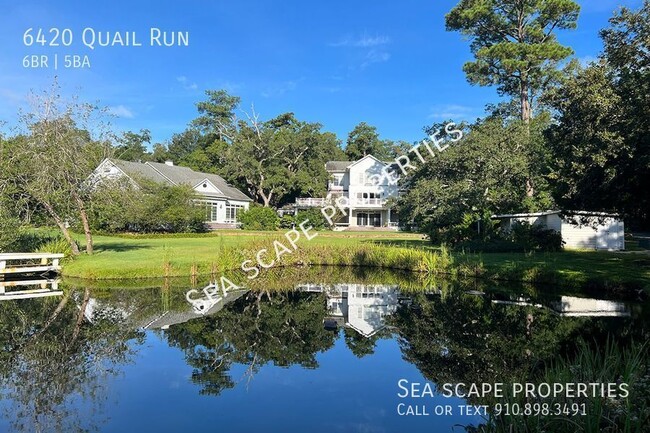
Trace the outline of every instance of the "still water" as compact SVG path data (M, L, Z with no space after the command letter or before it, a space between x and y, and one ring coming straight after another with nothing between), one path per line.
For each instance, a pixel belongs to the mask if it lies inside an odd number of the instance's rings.
M230 291L199 312L185 300L190 282L124 282L110 286L88 288L78 282L26 292L13 288L0 297L0 412L0 431L40 432L77 431L116 432L433 432L468 431L486 420L477 400L445 396L440 391L443 383L498 383L528 372L535 364L570 351L578 337L594 340L609 338L628 339L645 333L648 306L631 299L611 299L587 293L571 293L554 288L498 287L476 282L414 281L409 276L385 274L371 276L320 270L318 274L279 276L250 290Z

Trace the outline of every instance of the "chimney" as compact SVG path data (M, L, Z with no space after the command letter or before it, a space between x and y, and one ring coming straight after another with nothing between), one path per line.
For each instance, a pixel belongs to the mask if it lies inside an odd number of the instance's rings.
M174 162L170 160L166 160L165 163L165 165L172 166L174 166Z

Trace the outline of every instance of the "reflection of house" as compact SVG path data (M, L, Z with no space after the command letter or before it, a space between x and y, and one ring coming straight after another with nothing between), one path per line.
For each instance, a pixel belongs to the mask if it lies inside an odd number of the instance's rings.
M491 217L500 221L502 226L507 228L518 222L527 222L531 224L554 230L560 233L567 248L605 250L624 250L624 223L617 215L604 213L575 211L571 212L551 211L546 212L498 215Z
M493 299L491 302L495 304L500 304L522 306L531 306L537 308L547 308L561 316L574 317L603 317L607 316L616 317L629 317L631 314L630 305L623 302L599 299L574 297L572 296L562 296L558 299L554 299L546 301L535 302L528 298L518 296L514 296L507 300L499 299Z
M186 167L175 166L172 162L161 163L149 162L144 163L124 161L116 159L105 159L95 170L92 176L95 182L105 179L114 179L127 178L137 185L138 180L143 179L166 185L190 185L200 197L198 201L206 206L206 223L211 229L234 227L238 221L238 213L248 208L252 200L236 188L228 183L221 177L215 174L198 172Z
M586 298L581 298L569 296L561 296L561 300L557 301L551 302L551 308L559 314L565 316L608 316L627 317L631 315L629 305L621 302L606 300Z
M330 175L327 197L323 198L296 198L295 208L300 209L312 207L323 207L329 204L334 204L337 199L348 214L342 217L335 226L340 229L364 227L369 228L388 227L396 229L398 225L397 215L387 201L398 196L398 188L396 184L391 184L389 176L384 174L391 163L383 162L369 154L357 161L330 161L326 163L326 169Z
M84 315L87 320L92 323L99 317L107 317L116 318L120 320L131 324L134 328L143 329L167 329L171 326L214 314L220 311L228 304L235 301L249 291L247 290L234 290L228 292L225 296L221 297L210 304L208 311L202 313L196 311L193 307L189 306L185 310L177 311L164 310L146 317L135 317L138 309L118 303L111 303L105 300L90 298L85 308ZM76 299L77 304L80 305L82 299Z
M385 318L396 311L399 299L397 286L353 284L335 284L331 285L298 285L297 290L316 292L322 292L326 293L328 311L334 322L342 321L347 326L355 330L366 337L370 337L380 330L385 326Z

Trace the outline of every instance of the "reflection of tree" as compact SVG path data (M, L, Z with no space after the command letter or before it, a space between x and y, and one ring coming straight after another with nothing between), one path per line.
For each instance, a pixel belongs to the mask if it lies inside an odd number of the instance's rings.
M0 382L4 398L9 400L6 416L15 431L86 431L97 429L98 418L80 411L74 406L82 401L86 404L90 403L93 409L100 409L104 379L107 375L114 374L113 365L127 362L130 354L128 340L143 336L135 331L120 326L121 318L103 314L95 315L92 325L84 319L84 308L78 308L73 299L77 299L81 307L89 299L89 290L79 294L67 292L62 299L45 298L0 303Z
M385 338L391 334L385 329L381 330L368 337L363 335L351 328L345 327L344 332L345 342L347 346L354 355L359 358L374 354L376 345L378 340Z
M579 318L561 318L548 310L521 306L496 305L484 297L472 296L455 290L442 300L436 297L428 298L425 294L414 295L414 306L400 308L392 320L394 325L400 329L400 344L407 360L415 364L428 379L438 383L459 383L503 382L528 373L536 363L550 358L569 345L581 327L589 319Z
M235 364L243 364L248 366L247 374L252 377L262 365L269 363L279 366L286 367L297 364L307 368L318 368L316 354L327 350L333 346L336 335L324 329L323 322L327 312L324 294L289 292L272 293L266 292L250 292L246 296L227 306L217 314L171 327L166 333L169 343L182 349L185 353L188 364L193 368L192 380L203 387L201 393L216 395L236 384L230 376L230 368Z

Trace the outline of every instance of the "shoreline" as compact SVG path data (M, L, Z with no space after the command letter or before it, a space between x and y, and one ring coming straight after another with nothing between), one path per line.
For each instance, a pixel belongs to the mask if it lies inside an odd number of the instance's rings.
M413 272L419 274L456 278L475 278L489 281L514 282L539 285L559 285L573 289L601 290L607 292L634 292L644 296L650 295L650 258L647 254L630 252L621 253L609 252L565 251L553 253L465 253L434 246L412 234L384 234L368 237L358 234L345 237L338 234L319 232L319 237L305 245L301 245L291 254L284 255L272 268L332 266ZM255 252L265 248L273 252L273 241L280 238L274 233L261 234L252 240L247 232L244 236L228 234L211 237L168 237L152 238L98 237L98 252L92 256L80 256L64 264L61 274L64 278L91 281L111 281L137 279L202 278L222 274L244 273L240 265L255 256Z

